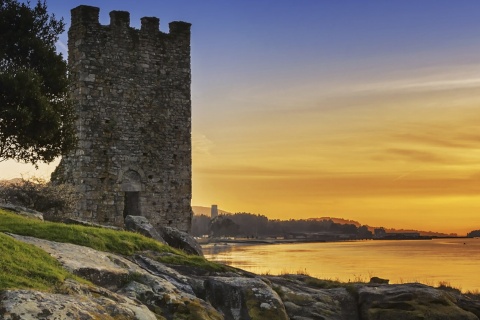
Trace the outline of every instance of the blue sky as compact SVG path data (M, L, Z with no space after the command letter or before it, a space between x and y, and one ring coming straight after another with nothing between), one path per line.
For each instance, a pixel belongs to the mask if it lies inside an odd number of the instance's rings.
M370 0L228 1L222 0L138 1L134 2L50 0L47 4L51 12L64 17L68 29L70 21L70 9L82 4L100 7L100 23L108 24L110 10L125 10L131 12L131 27L138 27L142 16L159 16L162 31L168 32L168 22L180 20L192 23L192 75L193 205L217 204L223 210L261 213L275 218L328 216L341 216L376 225L412 227L428 226L437 230L453 229L465 233L473 222L480 226L478 215L480 208L480 137L479 133L480 113L480 1L412 0ZM5 177L33 171L8 163L0 163L0 173ZM64 50L67 39L66 33L60 37L59 50Z

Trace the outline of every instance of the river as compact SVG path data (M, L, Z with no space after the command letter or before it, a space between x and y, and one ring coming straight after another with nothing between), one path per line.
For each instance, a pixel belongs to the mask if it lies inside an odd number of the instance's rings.
M392 283L420 282L432 286L437 286L442 282L465 291L480 291L480 239L463 239L407 240L379 240L313 243L274 244L258 245L220 244L211 244L203 246L205 257L209 260L219 262L259 274L268 274L275 275L289 273L304 273L314 277L345 282L367 281L374 276L387 279Z

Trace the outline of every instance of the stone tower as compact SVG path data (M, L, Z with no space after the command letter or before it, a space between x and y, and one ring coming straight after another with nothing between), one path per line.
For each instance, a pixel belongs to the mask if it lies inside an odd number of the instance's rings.
M99 7L80 6L71 10L71 26L68 32L68 61L73 82L72 93L78 117L77 124L78 146L76 151L64 156L59 166L52 176L53 180L72 183L79 192L80 198L75 216L91 221L115 225L123 225L125 215L143 215L154 225L168 225L186 232L190 230L192 212L191 205L191 104L190 23L172 21L169 25L169 33L159 32L159 18L149 17L141 18L141 30L130 27L130 15L126 11L110 11L110 25L99 25Z
M218 206L216 205L212 205L211 208L211 219L213 219L217 217L218 215Z

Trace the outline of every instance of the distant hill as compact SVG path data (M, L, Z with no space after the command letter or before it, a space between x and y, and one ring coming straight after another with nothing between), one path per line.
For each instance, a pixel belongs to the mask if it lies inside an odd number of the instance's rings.
M427 231L408 229L406 229L384 228L387 233L418 233L422 236L436 236L440 237L449 236L456 236L456 234L448 234L437 232L431 231ZM312 218L308 220L319 220L317 221L325 220L331 220L335 223L342 224L353 224L357 227L360 227L362 224L356 221L341 218L327 217L323 217L319 218ZM381 227L372 227L367 225L368 229L372 232L376 229Z
M192 206L192 208L194 215L205 215L209 217L210 217L211 213L211 207L196 206ZM218 208L218 213L221 214L230 214L232 213L219 209Z
M417 230L388 228L384 228L387 233L401 233L416 232L423 236L443 237L448 236L456 236L456 234L449 234L431 231L427 231ZM335 223L340 224L354 224L357 228L363 225L359 222L354 220L332 217L321 217L319 218L309 218L305 220L318 221L331 220ZM211 209L210 207L192 206L193 211L195 215L205 215L210 217ZM381 227L371 226L367 226L369 231L374 232L374 230ZM218 208L219 214L232 214L232 213L219 209Z

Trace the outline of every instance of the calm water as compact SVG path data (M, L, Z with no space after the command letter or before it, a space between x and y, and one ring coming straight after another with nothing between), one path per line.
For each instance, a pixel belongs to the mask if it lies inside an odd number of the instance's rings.
M257 273L264 273L275 274L305 272L312 276L325 279L345 281L367 281L373 276L389 279L391 283L419 282L435 286L442 282L446 282L464 291L471 290L480 290L480 239L437 239L433 240L375 241L362 241L323 243L307 243L264 245L207 245L203 247L206 258Z

